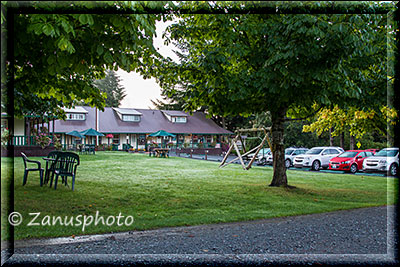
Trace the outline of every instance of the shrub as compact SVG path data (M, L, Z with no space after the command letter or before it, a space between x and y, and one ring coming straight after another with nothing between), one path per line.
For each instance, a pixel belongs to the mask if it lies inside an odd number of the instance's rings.
M54 146L56 150L60 150L62 149L62 145L59 138L58 137L54 135L53 140Z
M198 148L204 148L204 144L205 143L202 142L198 143Z
M43 149L51 144L51 140L50 137L46 135L46 134L42 132L43 133L41 133L37 136L35 137L37 144L41 146L42 150Z
M216 144L217 144L215 140L210 144L211 149L212 148L215 148Z
M3 131L2 129L1 136L1 144L4 148L5 147L10 139L10 134L8 129L6 127Z

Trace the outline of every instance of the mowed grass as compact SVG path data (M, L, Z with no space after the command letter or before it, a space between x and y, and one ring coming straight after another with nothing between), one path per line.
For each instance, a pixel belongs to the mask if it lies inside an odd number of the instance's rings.
M272 168L254 167L247 171L243 170L241 166L233 164L221 169L217 162L180 158L155 158L142 154L135 154L123 152L99 152L94 155L81 155L81 163L78 168L74 191L60 183L56 191L48 186L39 187L39 177L37 172L30 173L26 185L22 187L23 167L22 158L14 158L14 210L20 212L24 219L23 223L15 228L14 237L18 239L65 236L161 228L166 227L252 220L267 218L326 212L347 209L394 204L396 200L398 180L392 178L296 171L287 171L289 184L297 188L293 189L269 187L272 177ZM108 216L133 216L134 222L129 226L119 226L116 222L110 226L101 224L85 226L85 232L76 220L72 227L59 224L50 226L46 224L45 216L67 218L81 216L95 216L96 212L106 220ZM12 159L2 158L2 185L8 185L13 175L7 175L7 163L11 163ZM26 225L34 216L28 214L41 212L36 222L47 225L33 226ZM2 221L2 237L6 238L8 232L4 231L6 222ZM2 199L2 213L6 212L4 199ZM32 158L43 162L42 158ZM71 177L68 182L71 186Z

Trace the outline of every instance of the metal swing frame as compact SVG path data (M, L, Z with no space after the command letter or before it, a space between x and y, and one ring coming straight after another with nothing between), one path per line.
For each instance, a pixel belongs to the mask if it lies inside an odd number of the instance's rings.
M234 139L232 139L231 143L228 150L225 155L219 167L221 168L226 166L232 163L238 159L239 159L244 170L246 170L250 169L258 153L264 145L267 140L269 147L271 147L270 139L267 132L271 130L270 126L266 128L264 127L260 128L242 129L241 129L240 129L236 131L236 135ZM241 135L241 133L246 132L260 132L260 131L264 132L264 137L259 145L246 152L246 149L243 141ZM235 148L238 157L226 163L226 161L233 148ZM243 157L248 155L249 154L254 151L256 151L248 164L246 166L243 160ZM243 148L244 153L242 156L238 148L237 143L238 139L241 143Z

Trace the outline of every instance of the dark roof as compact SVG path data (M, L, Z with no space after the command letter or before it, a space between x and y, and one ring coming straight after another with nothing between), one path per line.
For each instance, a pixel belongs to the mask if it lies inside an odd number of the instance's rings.
M83 113L87 114L88 113L87 110L86 111L83 107L77 106L79 107L71 108L72 109L67 108L63 108L63 110L67 113Z
M170 110L162 110L163 113L169 116L174 116L187 117L188 115L188 114L182 111Z
M99 111L99 132L106 133L151 133L163 130L175 134L187 134L191 133L196 134L231 134L233 133L219 126L213 121L207 118L203 112L196 112L191 115L185 114L187 117L187 123L173 123L167 119L161 110L141 109L132 109L142 114L140 122L130 122L122 121L113 109L106 107L104 111L105 112ZM81 131L90 128L95 128L95 108L85 106L84 109L88 111L85 121L67 121L55 120L55 133L63 133L75 130ZM184 113L181 111L167 111L175 114Z
M142 115L142 114L134 109L124 108L112 108L116 111L121 114L126 115L138 115L138 116Z
M74 120L65 120L67 121L59 120L55 120L55 127L54 132L59 133L66 133L75 130L80 132L81 131L86 130L90 128L94 128L94 130L96 126L95 123L95 109L90 107L81 107L84 109L89 113L86 113L86 120L82 121ZM52 129L52 121L50 124L50 129Z

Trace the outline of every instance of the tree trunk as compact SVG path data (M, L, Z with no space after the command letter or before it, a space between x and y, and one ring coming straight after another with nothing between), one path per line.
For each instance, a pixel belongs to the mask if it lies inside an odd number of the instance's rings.
M333 145L334 137L333 139L332 134L333 128L330 128L329 131L329 138L330 146L334 146Z
M271 129L272 133L271 143L273 158L273 178L270 186L288 186L286 171L285 162L285 158L284 137L283 139L284 131L284 120L286 113L286 108L283 108L271 113L272 125Z
M354 136L350 134L350 150L353 150L353 148L354 150L355 140Z
M222 123L222 128L225 129L226 129L226 125L225 118L223 115L221 119Z
M345 140L344 136L344 132L343 131L340 135L340 147L344 149L344 138Z

